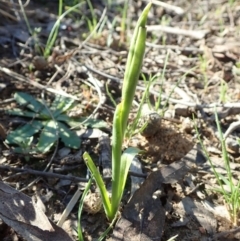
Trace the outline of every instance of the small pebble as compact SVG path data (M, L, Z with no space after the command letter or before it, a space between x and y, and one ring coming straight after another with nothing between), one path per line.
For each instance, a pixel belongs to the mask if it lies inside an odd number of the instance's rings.
M154 112L147 114L141 117L139 123L139 128L140 128L145 125L146 122L146 127L142 130L141 131L141 135L147 137L153 136L159 130L159 126L161 122L161 118L159 114L155 112Z

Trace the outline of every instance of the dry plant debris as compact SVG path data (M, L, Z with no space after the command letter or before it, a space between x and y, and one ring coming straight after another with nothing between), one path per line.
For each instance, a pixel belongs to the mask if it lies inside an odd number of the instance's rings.
M27 18L34 34L31 35L27 27L18 1L0 0L0 109L1 113L0 124L1 151L0 160L1 194L0 201L0 240L37 240L30 237L20 225L27 225L29 232L44 233L46 228L34 223L32 217L19 220L16 213L6 210L6 202L26 202L34 209L33 201L29 197L40 196L47 212L33 211L49 222L51 240L55 239L61 234L68 238L68 234L77 240L75 231L78 205L74 207L68 217L65 231L56 225L69 202L77 191L83 191L87 180L85 167L82 160L83 151L87 149L99 164L107 181L111 176L111 154L110 149L111 125L114 108L113 101L119 102L122 81L128 50L128 41L131 37L134 24L146 2L132 1L128 8L126 23L127 28L123 31L120 27L124 20L122 15L123 3L113 3L112 8L104 9L104 2L91 1L97 21L97 28L89 35L90 30L85 17L91 20L93 16L87 4L62 19L57 39L49 57L43 58L43 51L51 30L57 18L58 1L27 1L24 7ZM240 4L238 0L174 1L159 2L154 0L154 6L150 14L148 25L148 39L142 74L146 77L140 80L130 123L136 116L147 82L152 81L146 102L153 107L160 100L160 107L157 111L160 117L143 132L126 141L128 145L137 146L146 151L138 157L142 164L129 173L135 178L128 178L132 187L127 186L121 209L121 216L107 240L167 240L176 235L175 240L240 240L239 215L234 223L230 217L224 197L211 189L219 187L211 167L199 145L194 125L198 127L202 139L217 172L226 177L226 168L224 164L214 112L216 108L226 142L233 182L238 183L240 166L239 162L240 68ZM108 126L88 120L87 130L80 127L75 132L83 140L80 149L74 150L65 147L61 142L45 154L23 155L14 153L11 147L3 144L8 132L32 120L7 115L5 110L19 107L13 99L15 92L25 92L51 104L57 94L76 100L76 105L69 115L73 117L95 118L106 122ZM82 218L85 240L96 240L108 225L101 208L101 202L96 203L91 201L99 200L98 192L93 186L86 202ZM23 216L28 213L23 209L17 211ZM63 1L69 4L74 1Z

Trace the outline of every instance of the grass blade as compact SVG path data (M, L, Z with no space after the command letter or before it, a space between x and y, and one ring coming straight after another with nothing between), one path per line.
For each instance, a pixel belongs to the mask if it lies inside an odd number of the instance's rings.
M107 190L106 189L106 188L100 173L98 169L96 167L94 163L91 158L87 152L86 151L83 155L84 160L92 175L95 180L98 187L99 188L102 199L104 209L107 216L107 217L111 217L111 205Z
M45 107L41 102L37 100L32 96L26 93L22 92L18 92L14 94L14 98L20 105L24 105L29 109L39 114L39 115L45 117L43 116L49 117L49 115Z
M90 189L92 181L93 181L93 178L91 177L86 185L85 189L82 195L81 199L79 203L78 214L78 240L80 241L84 241L83 235L82 232L81 221L81 217L83 206L84 199L88 193Z

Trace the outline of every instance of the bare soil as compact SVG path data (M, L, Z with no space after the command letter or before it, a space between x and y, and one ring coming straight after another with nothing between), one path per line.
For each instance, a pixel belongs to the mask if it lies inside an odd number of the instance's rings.
M137 129L135 135L124 143L125 147L133 146L145 151L138 158L139 169L131 169L118 220L105 240L167 240L176 235L173 240L185 241L230 240L240 240L239 213L234 219L227 211L229 207L221 194L212 189L220 187L197 137L196 127L218 174L227 175L215 119L215 107L226 142L233 182L238 183L240 166L239 162L240 66L240 2L231 0L164 1L172 8L154 4L148 19L148 34L144 62L129 123L133 123L147 83L155 76L150 88L144 117L157 111L161 120L150 124L150 134L142 133ZM18 2L0 0L0 136L1 140L0 175L3 182L33 198L40 198L47 216L53 223L57 223L66 207L78 189L83 193L86 183L73 180L64 180L64 176L75 176L83 179L87 177L87 170L81 155L86 149L103 172L109 167L98 160L110 159L111 126L114 109L110 94L116 103L120 103L121 89L128 49L134 25L147 2L135 1L129 3L125 30L121 30L123 3L115 3L106 10L103 2L92 1L96 21L102 20L95 33L89 34L89 21L93 16L86 3L62 19L57 39L48 59L42 56L49 35L57 18L58 1L31 1L23 7L32 30L32 36L29 32ZM50 103L56 94L66 93L76 100L77 105L68 115L78 117L92 117L98 123L103 120L106 124L104 128L80 126L76 131L82 141L80 149L76 150L68 148L60 141L46 154L35 154L21 155L13 152L13 147L6 144L6 136L13 130L31 121L31 119L7 115L6 110L19 107L13 97L16 92L24 92ZM85 240L97 240L109 225L102 208L97 188L92 184L91 192L85 201L81 222ZM62 225L63 230L76 240L78 209L78 202ZM0 240L24 240L18 232L9 225L0 222ZM47 166L48 176L44 176L43 171ZM153 107L160 103L158 110L149 107ZM51 173L62 174L58 178ZM70 2L66 1L65 10ZM29 171L37 170L38 174Z

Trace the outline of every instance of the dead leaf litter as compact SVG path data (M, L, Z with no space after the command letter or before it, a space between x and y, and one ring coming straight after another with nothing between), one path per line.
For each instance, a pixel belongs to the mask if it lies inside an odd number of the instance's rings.
M77 11L64 17L61 22L56 42L48 58L42 57L47 39L57 18L58 4L55 0L45 4L44 1L27 1L24 6L32 33L27 27L18 1L0 0L0 92L0 136L1 140L0 173L1 177L0 188L0 240L50 240L77 240L76 232L78 209L78 199L74 200L74 195L81 196L88 178L82 155L86 149L102 171L107 187L110 188L111 170L111 126L114 109L114 102L119 103L129 43L134 25L146 2L136 1L129 5L125 31L120 30L122 15L118 7L123 8L123 2L106 9L103 2L92 1L94 11L100 27L96 32L89 35L89 26L84 15L91 19L91 12L86 4L82 4ZM197 137L196 127L216 171L224 177L228 176L223 158L221 144L215 118L215 110L219 118L230 162L230 168L233 182L237 187L239 179L239 169L240 59L239 29L240 21L240 1L213 0L205 1L181 1L155 1L148 20L148 37L146 45L146 53L129 123L133 123L144 92L149 82L149 97L144 101L148 109L131 139L125 141L125 146L135 146L144 151L133 162L120 210L121 216L105 240L168 240L175 236L174 240L239 240L239 212L234 219L229 212L229 206L221 194L213 189L220 188L218 182ZM18 92L26 92L50 106L57 94L76 100L76 106L68 113L71 118L83 118L81 124L74 126L73 131L81 140L81 147L77 149L64 146L61 140L52 147L51 151L43 154L29 152L18 154L13 151L15 147L4 142L10 132L34 119L5 114L7 109L20 108L26 112L27 106L18 106L13 95ZM85 202L81 223L85 240L95 240L105 231L109 224L105 217L97 187L93 184ZM73 201L70 213L62 219L65 208ZM38 137L35 133L31 148L36 146ZM223 182L223 188L230 193L231 189ZM145 123L147 128L140 130Z

